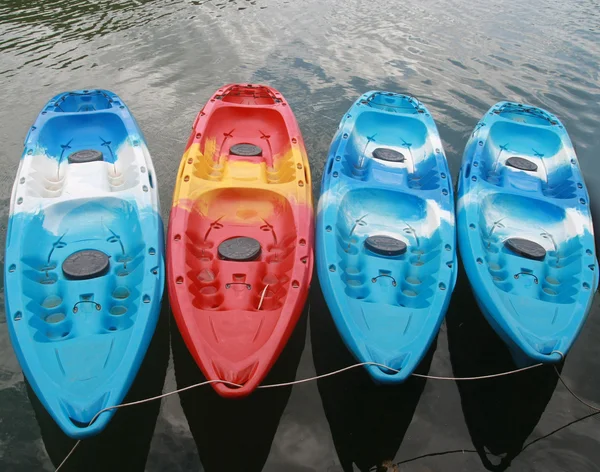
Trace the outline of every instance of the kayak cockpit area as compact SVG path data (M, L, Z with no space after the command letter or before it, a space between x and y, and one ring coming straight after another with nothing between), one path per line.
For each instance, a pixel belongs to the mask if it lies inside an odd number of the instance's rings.
M13 223L21 225L22 242L19 266L13 269L19 272L23 289L24 305L32 315L28 317L33 339L40 343L63 341L126 330L131 327L142 299L142 287L147 264L145 258L147 252L156 253L156 248L147 248L143 236L144 232L137 208L127 201L115 198L68 201L46 208L45 213L19 215Z
M331 273L337 271L344 284L346 296L362 301L395 306L424 309L430 306L436 289L437 274L444 263L443 258L445 252L440 227L443 223L438 212L432 207L433 203L412 194L383 189L365 189L348 191L341 202L335 227L337 255L340 267L330 266ZM327 226L326 231L334 230Z

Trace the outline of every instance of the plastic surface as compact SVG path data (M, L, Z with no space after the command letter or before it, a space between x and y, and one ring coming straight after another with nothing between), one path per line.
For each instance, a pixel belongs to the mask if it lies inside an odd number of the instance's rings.
M116 94L103 90L65 92L49 101L28 133L12 193L5 259L5 286L7 322L13 347L25 375L41 402L66 434L79 439L98 434L106 425L115 411L103 413L92 425L88 424L99 410L122 402L136 375L156 326L163 292L163 233L152 163L142 135L130 112ZM103 161L69 162L68 156L83 150L103 155ZM108 268L103 257L73 257L97 250L111 258ZM87 275L82 280L71 280L62 270L76 277L81 268Z
M447 164L435 123L423 104L409 96L383 92L368 92L358 99L343 118L331 145L324 172L317 217L317 265L320 283L331 314L345 343L358 361L379 363L398 369L398 373L375 366L366 367L375 381L382 383L397 383L405 381L418 365L437 334L448 306L456 279L456 261L453 190ZM372 241L383 236L400 241L397 254ZM377 149L385 149L388 155L404 155L404 161L393 162L375 158Z
M524 365L540 362L559 362L568 352L581 329L589 311L598 283L598 271L588 196L573 147L565 129L557 117L544 110L516 103L500 102L492 107L479 122L466 146L459 178L458 229L461 256L479 306L492 326L509 347L517 364ZM507 161L516 154L536 165L536 170L526 171L508 165ZM515 238L529 241L526 245L514 244Z
M301 133L290 108L279 92L266 86L241 84L224 86L215 93L197 116L179 171L175 189L167 242L168 262L168 286L173 313L187 347L208 379L222 379L242 385L238 389L216 383L211 385L223 397L240 397L250 394L263 379L282 351L301 313L307 297L313 266L313 215L310 171ZM260 244L261 251L254 261L244 262L222 259L218 254L223 242L238 237L252 238ZM251 144L262 149L261 155L240 156L231 153L237 144Z

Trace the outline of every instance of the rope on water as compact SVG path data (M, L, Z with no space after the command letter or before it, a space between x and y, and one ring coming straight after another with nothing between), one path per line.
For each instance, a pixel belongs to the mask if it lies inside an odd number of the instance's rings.
M544 364L541 363L533 365L513 370L499 373L486 375L469 377L462 377L458 378L454 377L449 377L433 376L421 374L413 373L412 376L429 379L436 380L468 381L469 380L479 380L495 378L510 375L528 370L542 366Z
M554 365L554 369L559 379L563 385L571 395L581 403L584 405L597 412L600 412L600 408L587 402L574 393L572 389L567 385L558 371L558 369Z
M214 383L221 383L233 387L242 387L242 385L224 380L216 379L205 381L148 398L107 407L99 411L92 419L89 424L91 425L102 413L112 410L141 404L160 399L192 389ZM379 363L373 362L364 362L355 364L330 372L303 379L296 380L288 382L273 384L259 385L258 389L274 388L290 386L309 382L336 375L355 368L363 366L374 366L386 369L396 373L401 371ZM415 377L435 380L460 381L467 381L488 379L510 375L539 367L545 364L541 363L509 371L480 376L466 377L454 377L434 376L414 373L410 374ZM568 386L559 374L558 370L554 367L556 373L558 377L567 390L579 401L583 404L596 411L600 411L600 408L592 405L586 402L575 394ZM55 470L55 472L59 472L60 470L77 448L82 440L78 440L71 450ZM564 360L564 355L558 351L553 351L559 353Z
M214 383L223 383L235 387L242 387L240 385L223 380L215 379L217 380L209 380L195 384L162 394L144 399L112 406L104 408L97 413L95 415L89 423L90 425L103 413L115 409L141 404L163 398L198 387ZM81 440L77 440L77 441L71 450L56 469L56 472L60 470L77 448L81 442Z
M374 366L386 369L396 373L401 371L383 364L372 362L362 362L327 373L308 378L283 383L262 385L258 386L259 389L281 387L294 385L308 382L328 377L362 366ZM538 367L542 366L544 364L538 364L518 369L506 372L481 376L471 377L449 377L433 376L422 374L412 373L411 375L415 377L437 380L462 381L487 379L509 375Z

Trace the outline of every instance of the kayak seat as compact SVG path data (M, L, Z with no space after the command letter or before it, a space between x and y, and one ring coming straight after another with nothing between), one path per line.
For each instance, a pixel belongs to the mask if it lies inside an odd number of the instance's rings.
M539 192L549 198L566 199L575 198L577 183L574 178L572 166L552 166L546 162L564 161L569 159L558 135L551 130L544 127L540 127L538 123L529 125L515 121L498 121L493 124L482 150L477 164L481 169L481 176L489 183L496 186L515 188L530 192Z
M38 198L56 198L62 196L68 185L76 194L83 187L94 186L103 191L121 191L138 185L140 171L137 167L134 146L140 146L140 141L127 139L127 130L118 116L110 112L87 114L60 114L52 118L41 128L37 145L31 152L31 157L28 161L32 169L21 183L25 184L28 195ZM85 155L96 156L83 162L81 156ZM85 97L73 96L72 100L84 101ZM68 101L60 103L68 109L71 109ZM100 102L105 96L96 94ZM77 134L73 134L72 129L77 129ZM118 148L116 143L123 143Z
M186 265L191 286L189 290L193 297L192 304L198 309L223 311L234 310L257 311L259 306L261 311L275 310L282 307L288 292L291 274L294 264L293 255L298 242L294 233L282 239L280 235L290 234L287 228L293 224L293 215L288 201L278 193L265 190L238 188L223 188L206 192L202 198L202 207L208 204L206 214L199 212L200 204L191 211L186 234L187 240ZM233 257L227 257L228 242L239 237L248 238L252 241L252 260L238 261Z
M341 203L335 228L338 254L340 262L339 273L348 297L366 302L424 309L430 305L436 280L434 276L442 256L441 240L437 231L429 235L427 205L426 201L411 194L381 189L358 189L347 192ZM403 247L394 253L371 250L373 238L397 233L400 227L402 236L394 236L395 247ZM367 208L378 208L377 214L364 213ZM338 268L332 265L330 272L338 272Z
M25 242L20 260L23 265L22 276L23 295L27 301L28 311L37 315L29 318L34 340L38 342L53 342L128 329L133 325L137 307L142 301L140 290L146 268L144 264L146 251L156 252L153 248L148 249L141 237L141 222L134 206L127 201L108 197L76 204L66 201L46 209L46 217L36 215L24 226ZM102 257L81 260L73 265L73 255L93 252ZM94 265L101 258L102 267Z
M405 115L386 115L375 112L364 112L356 119L355 130L351 136L342 135L342 139L348 139L344 156L342 170L345 175L351 178L366 181L371 174L374 179L383 183L392 183L399 185L408 177L409 188L429 190L439 189L441 178L431 144L427 139L428 130L421 120ZM432 156L428 159L422 160L423 154ZM402 136L398 136L398 128L403 130ZM395 96L389 100L398 100Z
M294 156L289 146L290 138L282 116L275 110L254 109L242 106L221 108L213 112L216 118L212 119L200 141L199 150L195 156L190 157L194 163L194 177L211 181L222 181L225 177L248 181L261 181L271 184L282 184L293 182L297 177L297 169L294 163ZM262 132L265 118L270 122L268 135ZM233 129L226 124L235 121L237 127ZM258 167L251 164L265 164Z
M102 152L104 161L114 163L116 154L120 150L116 147L122 143L130 143L127 130L121 118L116 113L99 111L95 113L67 114L60 114L47 121L40 131L38 140L37 149L44 150L46 155L52 157L61 163L68 160L68 156L78 151L85 150L96 150ZM77 130L75 135L73 130Z
M563 208L549 202L512 194L495 193L485 197L481 204L480 229L471 226L472 231L478 231L485 257L476 259L481 264L485 263L496 287L510 295L525 296L543 301L562 304L573 303L578 292L579 283L576 276L580 272L581 257L584 250L577 238L570 238L565 241L563 220L574 218L565 212ZM524 234L522 220L528 218L530 230ZM564 241L558 247L556 241ZM544 229L551 228L551 233Z

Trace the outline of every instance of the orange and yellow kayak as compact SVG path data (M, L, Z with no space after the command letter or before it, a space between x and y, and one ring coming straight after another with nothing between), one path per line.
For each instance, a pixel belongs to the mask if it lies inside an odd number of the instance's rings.
M309 164L300 130L288 103L278 91L266 85L226 85L215 93L197 116L179 168L168 232L168 288L174 315L186 345L207 379L220 379L230 383L213 383L215 390L224 397L242 397L252 392L264 378L280 354L292 332L305 304L313 270L313 212Z

